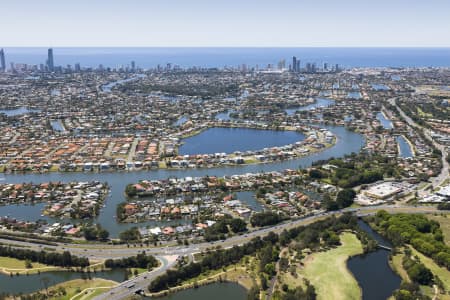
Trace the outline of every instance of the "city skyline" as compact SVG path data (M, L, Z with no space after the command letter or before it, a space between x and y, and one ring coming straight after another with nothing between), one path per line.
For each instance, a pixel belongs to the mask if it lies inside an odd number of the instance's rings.
M89 47L275 47L450 47L450 40L445 37L450 35L450 21L446 15L450 8L450 2L439 0L425 2L419 1L390 1L384 0L371 3L352 0L338 1L322 0L313 2L285 0L275 2L269 1L213 1L196 0L188 2L176 0L162 1L145 1L135 0L124 3L120 1L58 1L50 0L38 1L19 0L3 3L2 10L9 13L3 15L0 24L5 30L0 41L1 47L69 47L74 46Z

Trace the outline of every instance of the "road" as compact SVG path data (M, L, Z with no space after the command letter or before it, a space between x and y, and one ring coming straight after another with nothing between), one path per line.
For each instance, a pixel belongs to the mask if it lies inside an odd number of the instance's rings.
M449 175L449 164L447 160L447 154L446 147L436 142L431 136L430 130L421 126L415 122L407 115L403 111L395 102L395 98L392 98L387 101L392 105L395 106L404 120L411 126L422 131L424 134L425 138L432 142L435 147L441 151L442 155L442 168L440 173L438 176L431 178L431 181L433 188L442 185Z
M154 248L140 247L127 247L123 245L107 245L97 244L89 245L57 243L57 246L52 246L20 241L14 241L6 239L0 239L0 243L6 244L10 244L14 247L23 247L38 251L48 248L58 252L69 251L74 255L83 257L87 257L92 260L99 260L120 258L132 256L144 251L148 254L158 256L177 255L189 255L203 251L218 246L225 248L240 245L258 236L264 236L271 232L279 233L284 230L307 224L332 215L337 215L346 212L355 212L359 215L363 215L383 209L391 213L397 213L401 212L408 213L432 213L437 212L436 208L431 206L421 206L381 205L382 206L364 207L358 209L350 208L338 211L320 213L279 224L274 226L251 231L245 234L233 236L223 241L210 242L206 242L184 246L158 247Z
M123 299L136 293L136 291L145 290L149 283L158 276L174 265L177 257L184 255L191 256L196 253L218 246L225 248L243 244L255 237L259 236L261 237L266 235L270 232L280 233L281 231L286 230L313 222L332 215L337 215L347 212L351 212L355 213L359 216L363 216L373 214L382 208L390 213L433 213L437 212L436 208L432 206L412 206L390 205L382 205L381 206L354 208L349 208L338 211L320 213L279 224L275 226L260 229L241 235L234 236L223 241L219 241L208 243L193 244L188 246L165 247L155 248L146 248L134 247L128 248L121 245L116 246L108 245L88 245L66 244L60 243L56 246L51 246L19 241L13 241L5 239L0 239L0 242L4 244L10 244L14 247L24 247L38 251L43 250L43 248L52 248L57 252L68 251L75 255L87 257L100 260L111 258L129 257L135 255L144 250L149 254L151 254L161 261L160 267L152 271L142 274L135 278L120 284L112 290L113 294L109 291L97 297L96 299ZM443 213L450 213L450 211L439 211Z
M159 256L155 257L161 262L161 265L156 269L149 272L145 272L136 277L121 283L110 290L92 299L96 300L119 300L124 299L128 297L141 291L146 291L149 284L153 279L162 274L168 269L175 265L177 257L179 256L176 255L172 256Z

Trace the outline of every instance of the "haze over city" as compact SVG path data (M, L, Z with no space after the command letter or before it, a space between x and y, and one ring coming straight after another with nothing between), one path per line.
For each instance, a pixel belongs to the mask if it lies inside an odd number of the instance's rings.
M68 1L46 0L36 1L28 0L2 1L2 16L0 20L2 31L1 46L84 47L106 46L111 47L141 46L154 47L191 46L199 47L206 46L235 47L251 46L260 47L440 47L450 46L450 20L447 15L450 10L450 1L442 0L422 1L418 0L374 1L345 0L341 1L330 0L304 1L282 0L278 1L260 0L236 1L180 0L152 1L136 0L127 1L113 0L91 0Z

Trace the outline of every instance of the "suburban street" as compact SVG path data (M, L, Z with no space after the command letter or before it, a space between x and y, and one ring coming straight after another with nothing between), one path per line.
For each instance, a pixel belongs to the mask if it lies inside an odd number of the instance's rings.
M47 245L21 241L13 241L6 239L0 239L0 243L9 244L13 247L24 247L38 251L48 248L58 252L69 251L74 255L87 257L92 260L99 260L119 258L132 256L144 251L149 254L157 256L176 255L188 255L194 253L200 252L209 248L220 246L224 248L242 244L258 236L265 236L271 231L277 233L295 227L308 224L331 215L338 215L347 212L353 212L359 215L365 215L373 213L383 208L390 213L433 213L438 212L434 206L416 206L382 205L380 206L353 208L349 208L341 210L321 213L282 223L272 227L263 228L240 235L233 236L223 241L207 242L185 246L157 247L153 248L147 247L127 247L123 245L100 245L102 244L86 245L57 243L57 246L51 246ZM438 211L442 213L448 211Z
M347 208L342 210L322 213L285 222L272 227L264 228L249 232L245 234L231 237L225 240L207 243L194 244L187 246L159 247L155 248L139 247L125 247L122 245L115 246L109 245L87 245L80 249L80 245L59 243L56 247L50 247L47 245L18 241L13 241L5 239L0 239L0 242L4 244L10 244L14 247L24 247L38 251L43 250L43 248L51 248L58 252L69 251L74 255L88 257L92 260L102 260L110 258L117 258L133 256L143 251L156 257L162 263L158 268L150 272L146 272L134 278L119 284L111 290L104 293L94 299L123 299L140 291L145 291L151 281L175 265L176 261L179 256L190 256L195 253L211 248L219 246L223 248L227 248L238 245L241 245L255 237L259 236L261 237L266 235L270 232L278 233L298 226L305 225L332 215L337 215L347 212L355 213L359 216L365 216L373 214L382 209L390 213L434 213L438 212L436 208L432 206L412 206L390 205L377 206L356 208ZM450 211L438 211L444 213L450 213Z
M449 173L449 164L447 160L447 152L444 146L434 141L432 137L429 129L424 128L415 122L401 110L401 108L395 103L395 97L388 100L391 105L395 106L404 120L411 126L422 131L427 139L432 142L435 147L441 151L442 155L442 168L440 173L437 177L430 178L433 188L442 185L448 177Z

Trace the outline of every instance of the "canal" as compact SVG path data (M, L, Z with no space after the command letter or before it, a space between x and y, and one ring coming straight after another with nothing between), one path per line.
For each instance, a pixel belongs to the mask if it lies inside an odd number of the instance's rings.
M378 112L376 116L376 117L380 122L383 127L383 128L388 129L392 129L393 127L392 121L386 118L386 117L383 112Z
M0 292L14 295L30 293L45 289L45 286L49 287L67 281L82 278L83 274L78 272L60 271L53 272L43 272L39 274L26 275L24 274L11 276L0 273ZM94 272L90 272L91 278L97 277L114 281L119 282L123 281L125 277L125 272L121 269L114 270L92 273Z
M391 268L389 264L389 259L390 251L382 249L375 250L376 251L350 258L347 263L348 268L353 274L362 290L362 300L376 300L389 298L395 290L399 288L401 279ZM358 223L359 227L372 237L381 245L392 247L390 243L377 233L366 223L360 220Z
M410 144L404 136L400 135L401 136L396 136L396 140L398 144L399 150L399 156L405 158L412 158L414 155L412 148Z
M208 285L195 289L189 289L178 292L158 299L163 300L185 300L189 299L202 300L231 300L229 299L238 300L245 300L247 296L246 290L241 286L235 283L225 282L223 283L215 283ZM154 299L152 298L144 298L147 299Z
M120 232L131 227L136 226L136 224L128 224L118 223L115 218L117 204L121 202L125 201L124 191L127 184L134 183L146 179L152 180L163 179L170 177L175 177L180 178L188 176L194 177L209 176L227 176L249 173L280 171L287 169L296 169L300 167L304 168L310 166L313 162L334 157L341 157L347 154L359 152L364 143L364 139L362 135L349 131L345 127L335 126L327 126L323 125L322 127L334 133L337 138L337 142L334 146L323 151L306 156L298 159L288 160L265 164L255 164L240 166L191 169L176 169L172 170L162 169L146 171L126 172L114 172L94 173L90 172L80 173L66 172L68 173L54 172L42 174L4 174L5 179L4 182L11 183L15 183L32 182L37 183L53 181L61 181L65 182L76 181L89 181L96 180L108 183L111 189L110 193L106 200L106 204L95 221L99 223L110 232L110 236L113 238L117 237ZM28 215L33 214L40 216L41 212L39 206L28 206ZM153 221L139 223L139 226L159 226L165 223ZM11 217L15 217L15 211L6 206L1 210L8 210Z

